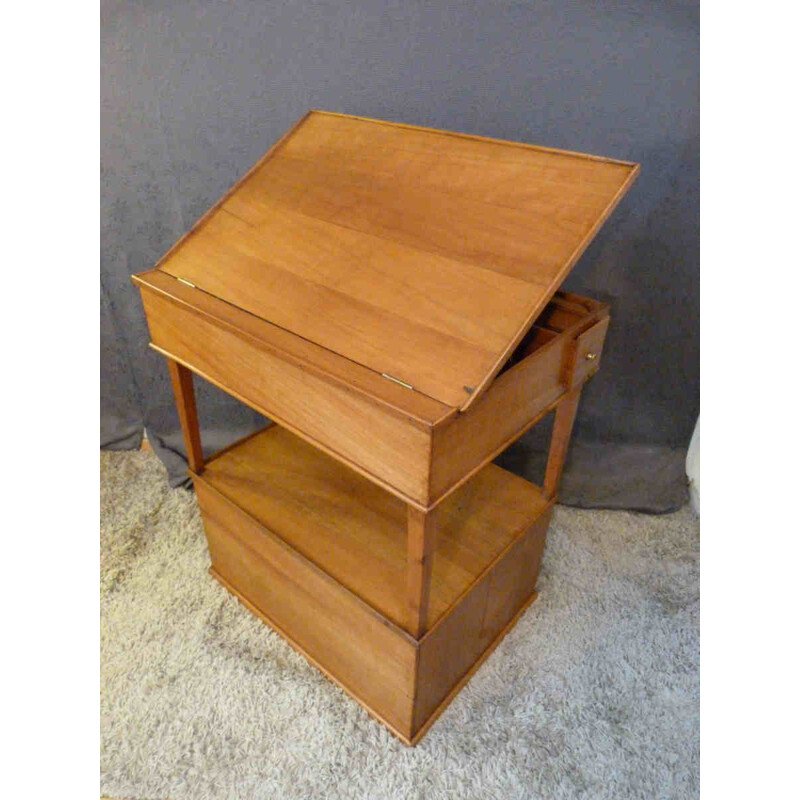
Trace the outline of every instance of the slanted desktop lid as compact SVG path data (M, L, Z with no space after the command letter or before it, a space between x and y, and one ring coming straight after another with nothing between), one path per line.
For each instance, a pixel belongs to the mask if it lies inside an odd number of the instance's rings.
M637 175L637 164L520 144L313 110L297 123L158 265L162 271L452 407L465 409L483 392Z

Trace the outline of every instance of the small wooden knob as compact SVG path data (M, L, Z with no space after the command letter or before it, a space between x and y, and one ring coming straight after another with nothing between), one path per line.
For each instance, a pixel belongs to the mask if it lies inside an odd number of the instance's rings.
M586 359L587 360L592 361L597 359L597 353L587 353L585 357Z

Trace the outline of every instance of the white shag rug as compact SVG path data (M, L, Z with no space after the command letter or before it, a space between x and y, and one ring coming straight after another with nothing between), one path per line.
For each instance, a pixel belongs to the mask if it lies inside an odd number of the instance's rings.
M415 749L407 748L226 592L206 571L209 561L195 498L190 491L169 488L164 468L152 453L101 452L101 794L128 800L289 800L293 798L515 800L578 798L694 798L699 792L699 521L689 507L668 516L556 508L550 530L537 599Z

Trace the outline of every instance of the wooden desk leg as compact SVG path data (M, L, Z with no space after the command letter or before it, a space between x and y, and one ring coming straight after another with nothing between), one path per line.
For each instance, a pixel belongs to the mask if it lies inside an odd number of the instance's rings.
M435 546L435 509L426 513L408 505L407 514L408 555L407 560L407 598L408 620L407 629L416 639L426 631L432 569Z
M558 405L555 412L555 418L552 431L550 446L544 481L544 494L549 499L556 494L561 478L565 459L580 398L581 390L580 386L567 395Z
M191 371L174 360L166 358L169 370L174 396L186 449L189 466L193 472L200 473L204 465L193 384L193 377Z

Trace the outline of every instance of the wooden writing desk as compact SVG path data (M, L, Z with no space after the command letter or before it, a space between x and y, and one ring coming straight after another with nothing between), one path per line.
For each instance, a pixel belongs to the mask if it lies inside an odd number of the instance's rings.
M314 111L304 117L167 253L155 269L137 275L154 349L166 355L210 552L212 574L406 743L415 743L532 600L551 511L582 386L597 369L609 320L607 305L556 290L636 176L637 164L331 113ZM204 460L192 385L193 371L269 417L275 424ZM540 488L489 462L552 409L556 414L544 483Z

